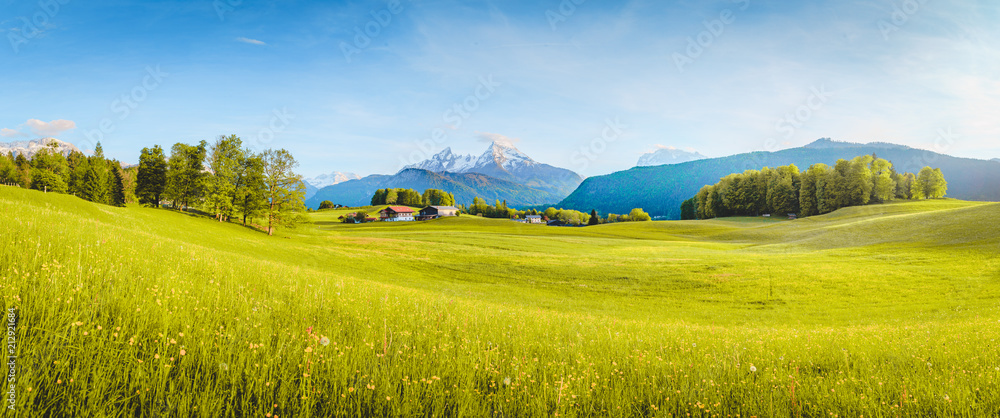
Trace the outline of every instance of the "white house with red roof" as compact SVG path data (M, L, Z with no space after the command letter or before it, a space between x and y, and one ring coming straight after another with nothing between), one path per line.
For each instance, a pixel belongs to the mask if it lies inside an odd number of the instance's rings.
M414 221L414 211L408 207L400 206L390 206L378 212L380 213L380 221Z

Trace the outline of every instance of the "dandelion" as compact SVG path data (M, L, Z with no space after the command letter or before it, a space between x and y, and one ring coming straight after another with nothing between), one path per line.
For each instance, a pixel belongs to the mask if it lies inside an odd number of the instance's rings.
M307 347L305 350L306 353L309 353L313 351L312 347Z
M160 358L159 354L154 354L154 359L158 359Z
M321 338L320 343L320 344L324 346L328 346L330 342L329 338L325 336Z
M186 355L186 351L183 349L181 350L180 350L179 354L182 356Z
M757 370L757 368L755 366L751 365L750 367L750 371L755 373Z
M220 370L224 372L229 370L229 366L225 363L220 363L219 366Z
M511 380L510 377L506 377L503 381L503 384L509 386L511 384Z

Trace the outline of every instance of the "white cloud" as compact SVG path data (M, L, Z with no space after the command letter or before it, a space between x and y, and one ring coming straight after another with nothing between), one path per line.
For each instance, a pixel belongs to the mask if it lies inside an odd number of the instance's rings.
M65 131L71 130L76 128L75 122L68 120L54 120L49 122L45 122L37 119L28 119L23 126L27 126L36 136L56 136Z
M513 145L518 142L520 142L520 138L511 138L500 134L481 132L477 132L477 138L480 142L484 142L489 143L495 142L503 144Z
M659 144L655 144L656 148L661 149L663 149L676 150L677 148L673 146L667 146Z
M2 128L4 129L0 129L0 137L20 137L27 136L27 135L19 131L7 128Z
M235 41L256 45L268 45L264 42L259 40L243 37L238 37Z

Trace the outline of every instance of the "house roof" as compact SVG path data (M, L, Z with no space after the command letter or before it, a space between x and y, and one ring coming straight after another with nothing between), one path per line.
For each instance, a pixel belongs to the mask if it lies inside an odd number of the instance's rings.
M540 219L541 217L541 215L527 215L526 218L532 218L532 219L536 218Z
M390 206L379 212L385 212L406 213L413 213L413 210L407 207L401 206Z
M430 208L434 208L440 210L457 210L459 209L453 206L427 206Z

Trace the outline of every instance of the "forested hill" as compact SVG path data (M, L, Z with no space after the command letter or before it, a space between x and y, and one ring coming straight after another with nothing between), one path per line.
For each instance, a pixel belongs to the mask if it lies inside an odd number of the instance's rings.
M506 200L510 206L537 205L556 201L559 198L550 193L506 180L499 179L476 173L451 173L447 172L437 173L421 169L408 168L394 175L372 175L356 180L351 180L322 188L305 202L309 208L317 208L324 199L334 203L349 206L367 206L376 190L384 188L397 188L412 189L422 192L426 189L437 189L452 193L459 204L470 204L476 196L491 202L495 200Z
M651 215L680 219L680 203L696 194L702 186L716 183L722 176L747 170L795 164L801 171L818 162L833 166L838 159L849 159L864 154L874 154L892 162L897 172L917 172L925 166L940 168L948 183L948 197L967 200L1000 201L1000 164L990 161L955 157L899 145L883 143L858 144L821 139L805 146L774 152L756 152L668 165L635 168L606 175L587 178L574 192L560 203L559 207L584 211L596 209L603 215L609 213L626 213L633 208L642 208Z

